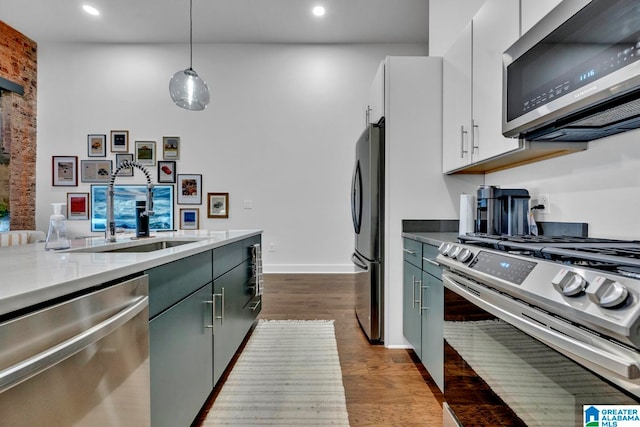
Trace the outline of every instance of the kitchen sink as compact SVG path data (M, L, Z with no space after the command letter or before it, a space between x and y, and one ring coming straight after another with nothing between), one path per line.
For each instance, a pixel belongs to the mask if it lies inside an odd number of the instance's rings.
M84 253L146 253L181 246L187 244L198 242L200 240L158 240L160 241L142 242L133 241L125 243L107 244L91 247L87 247L69 250L69 252Z

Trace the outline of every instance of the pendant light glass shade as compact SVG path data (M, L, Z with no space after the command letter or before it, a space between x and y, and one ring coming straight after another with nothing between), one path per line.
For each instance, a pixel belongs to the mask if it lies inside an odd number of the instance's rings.
M170 95L174 103L180 107L185 109L197 111L204 110L210 100L209 90L205 81L200 78L193 68L189 68L175 73L171 79L169 85Z
M174 103L180 107L190 110L197 111L204 110L210 101L209 89L205 81L201 79L192 67L193 61L193 0L190 0L190 65L187 69L176 72L171 79L169 85L170 95Z

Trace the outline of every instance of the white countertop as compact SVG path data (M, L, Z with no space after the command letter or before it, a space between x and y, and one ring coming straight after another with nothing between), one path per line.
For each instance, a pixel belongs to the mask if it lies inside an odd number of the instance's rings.
M262 230L242 230L216 231L199 230L191 231L152 233L151 237L145 239L145 243L160 240L194 240L192 243L151 252L135 253L127 253L73 252L74 250L101 247L105 245L124 246L140 243L143 239L131 240L132 234L118 235L116 243L106 243L104 237L72 240L70 251L44 251L44 243L39 243L8 247L0 247L0 316L79 291L160 265L260 234Z

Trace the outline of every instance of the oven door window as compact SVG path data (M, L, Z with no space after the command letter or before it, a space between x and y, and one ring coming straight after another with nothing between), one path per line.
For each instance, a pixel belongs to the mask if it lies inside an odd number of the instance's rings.
M445 399L463 425L558 426L583 426L583 405L612 405L639 404L636 400L590 371L506 322L491 315L450 290L445 288L445 323L444 327L445 347Z

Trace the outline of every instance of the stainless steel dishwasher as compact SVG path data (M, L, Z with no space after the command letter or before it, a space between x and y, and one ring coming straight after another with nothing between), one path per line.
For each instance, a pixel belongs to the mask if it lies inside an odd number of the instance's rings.
M74 298L0 323L0 424L13 427L46 425L51 427L66 426L150 426L150 399L148 317L148 275L131 278Z

